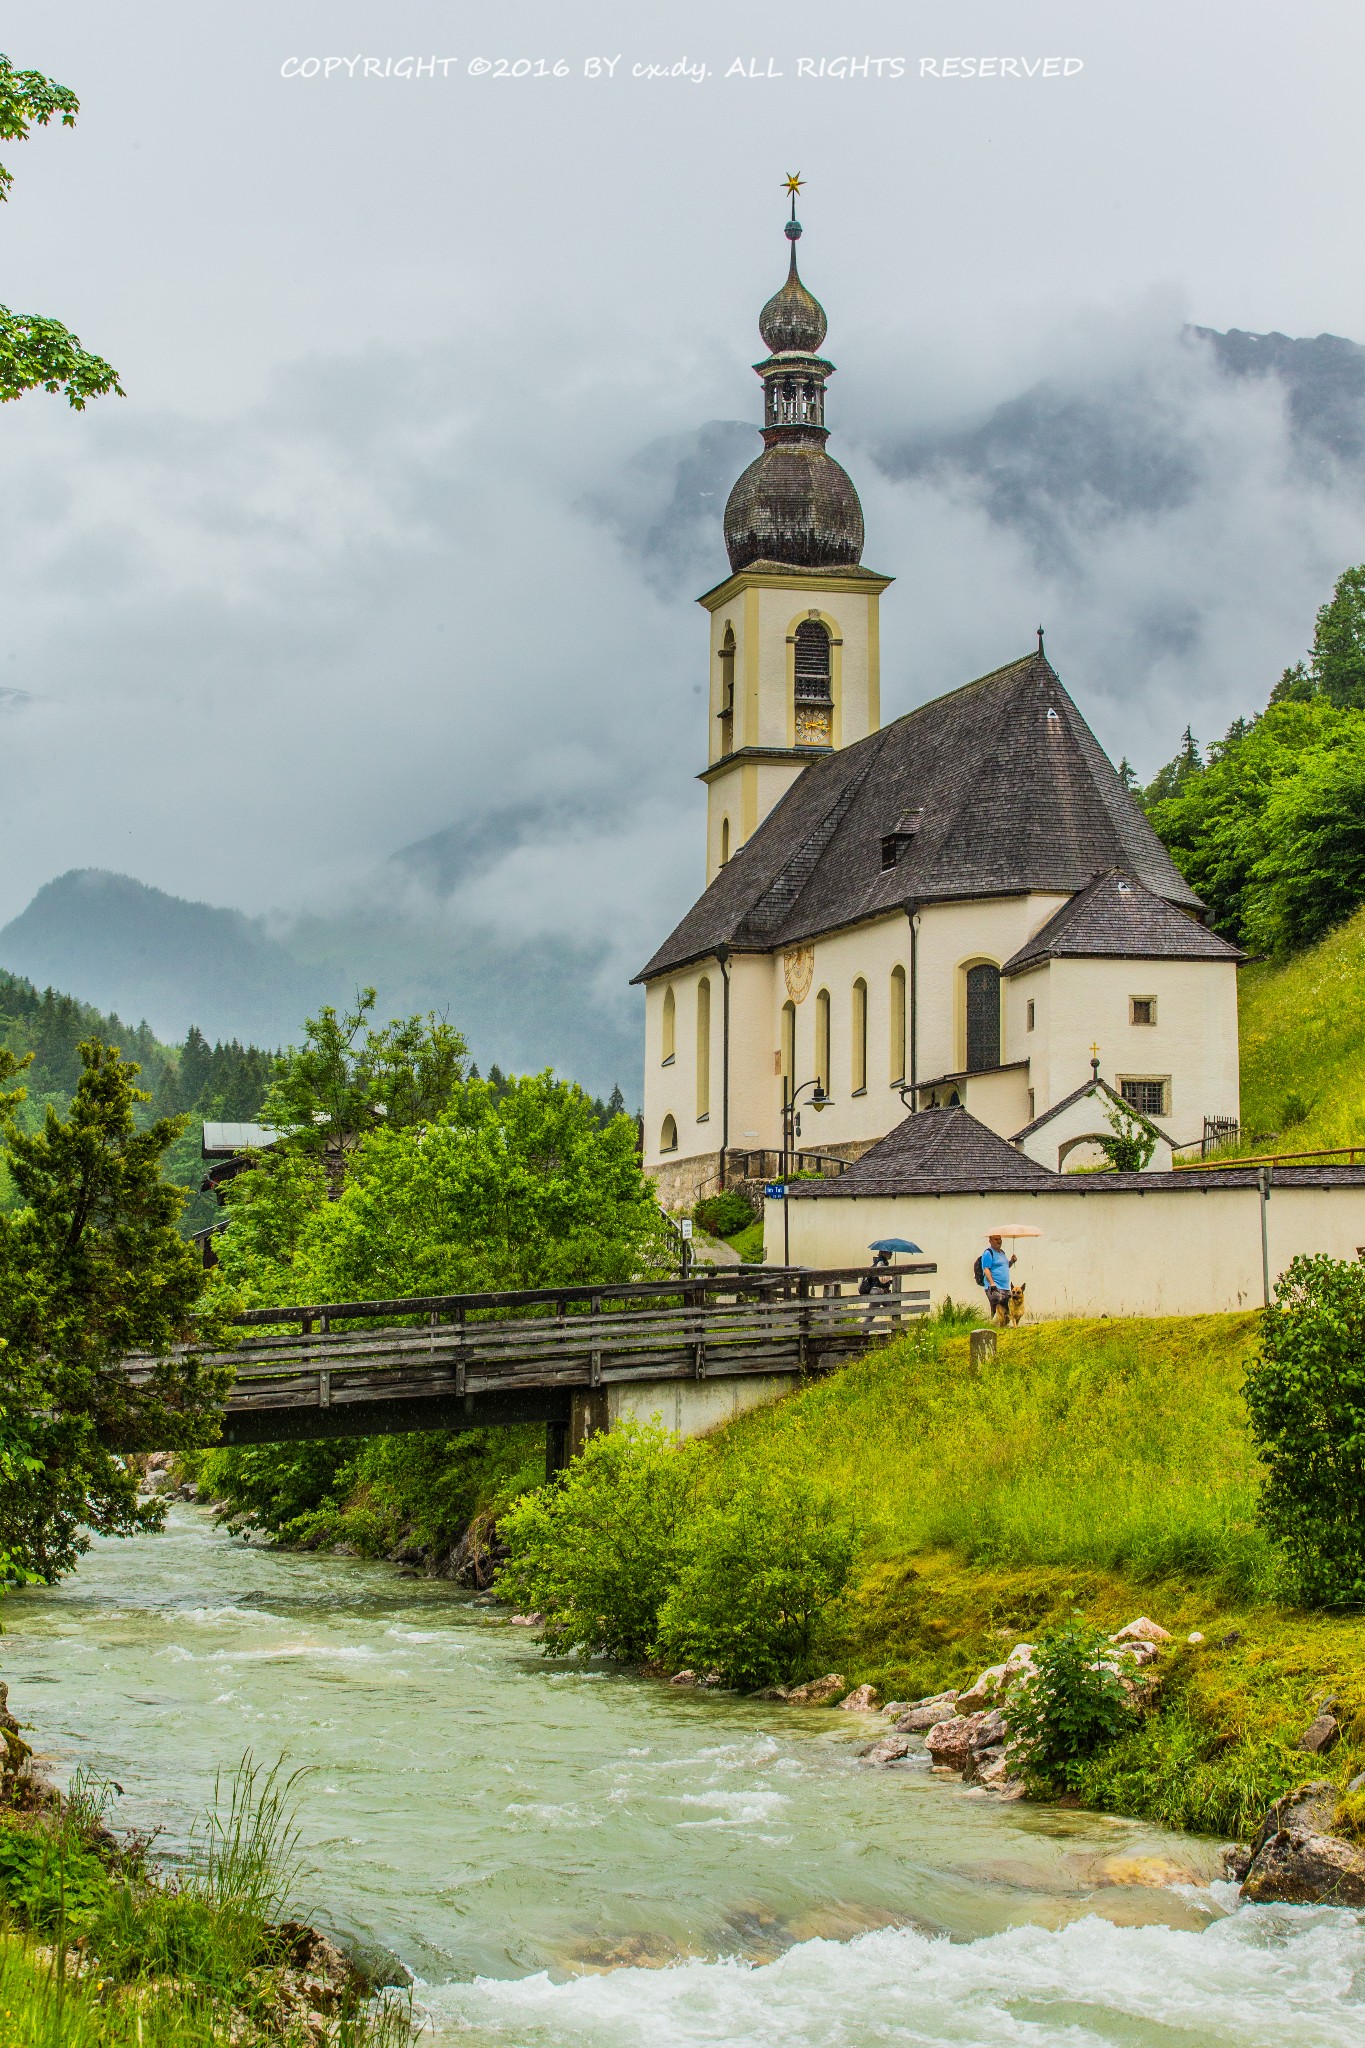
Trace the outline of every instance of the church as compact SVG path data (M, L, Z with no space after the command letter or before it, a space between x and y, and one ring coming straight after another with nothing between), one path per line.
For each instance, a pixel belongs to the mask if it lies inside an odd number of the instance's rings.
M1093 1139L1125 1103L1158 1129L1152 1169L1170 1169L1174 1149L1238 1122L1237 949L1206 928L1203 911L1052 668L1042 643L884 726L880 716L879 605L893 578L863 565L864 521L856 486L826 448L826 313L798 276L793 195L788 279L762 309L763 450L733 485L723 523L731 573L698 600L710 616L705 890L638 976L646 991L644 1160L673 1211L727 1185L802 1165L837 1172L922 1110L957 1107L1052 1173L1099 1158Z

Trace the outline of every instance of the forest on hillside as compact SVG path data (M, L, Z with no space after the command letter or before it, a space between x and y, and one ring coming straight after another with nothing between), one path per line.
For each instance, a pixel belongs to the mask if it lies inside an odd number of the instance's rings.
M1365 570L1365 565L1346 569L1317 615L1311 651L1275 682L1263 712L1235 720L1223 737L1202 750L1188 726L1178 753L1143 790L1125 762L1120 769L1183 874L1208 907L1213 928L1254 954L1282 959L1320 941L1365 902Z
M144 1020L136 1026L50 987L40 992L33 984L0 968L0 1046L21 1057L33 1056L20 1079L27 1093L16 1114L21 1129L36 1132L50 1107L61 1117L67 1113L81 1073L80 1043L92 1038L117 1049L140 1066L139 1084L151 1098L137 1112L144 1124L163 1116L184 1115L187 1126L166 1154L166 1177L188 1192L179 1223L185 1235L210 1225L218 1214L215 1198L199 1191L203 1177L202 1136L204 1123L255 1121L283 1065L280 1052L234 1041L210 1043L197 1026L191 1026L182 1044L166 1045ZM618 1084L608 1099L590 1098L594 1119L602 1129L626 1107ZM486 1076L495 1098L500 1098L512 1083L495 1061ZM0 1210L13 1198L0 1161ZM469 1067L469 1079L480 1078L477 1064ZM300 1020L305 1034L313 1026Z

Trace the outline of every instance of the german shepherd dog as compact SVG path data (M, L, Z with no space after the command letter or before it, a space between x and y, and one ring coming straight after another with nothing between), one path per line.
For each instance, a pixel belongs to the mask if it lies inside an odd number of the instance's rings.
M993 1320L1000 1329L1019 1325L1025 1312L1025 1294L1026 1282L1010 1287L1008 1303L1000 1303L994 1313Z

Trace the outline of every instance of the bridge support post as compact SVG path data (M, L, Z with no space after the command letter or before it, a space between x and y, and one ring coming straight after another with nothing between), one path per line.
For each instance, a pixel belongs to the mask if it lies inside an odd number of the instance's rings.
M559 1471L563 1470L569 1462L569 1426L567 1418L550 1419L546 1425L546 1482L551 1481Z
M568 1433L568 1458L580 1455L591 1435L608 1429L610 1425L608 1397L604 1389L577 1389L572 1392Z

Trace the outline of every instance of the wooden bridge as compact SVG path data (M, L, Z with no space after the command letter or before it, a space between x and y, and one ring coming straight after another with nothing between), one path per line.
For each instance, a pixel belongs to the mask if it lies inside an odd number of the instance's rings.
M255 1310L241 1317L242 1341L205 1357L234 1370L220 1441L227 1445L542 1422L547 1426L547 1463L557 1469L591 1432L630 1412L646 1419L655 1412L686 1436L779 1393L791 1378L843 1363L928 1312L929 1292L905 1283L937 1269L926 1262L889 1269L890 1291L867 1297L855 1291L865 1268L826 1270L732 1268L679 1282L407 1298ZM126 1367L134 1381L149 1377L154 1361L134 1356Z

